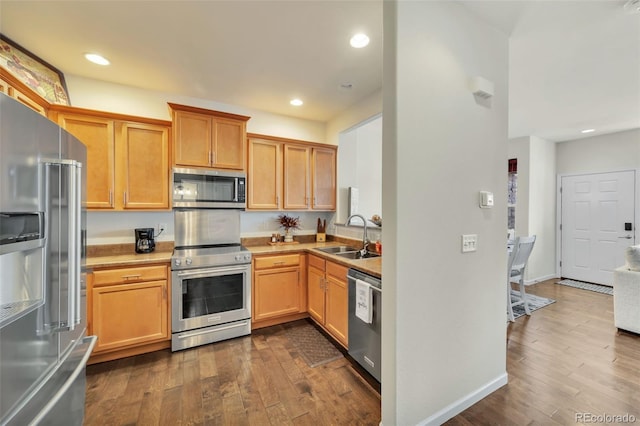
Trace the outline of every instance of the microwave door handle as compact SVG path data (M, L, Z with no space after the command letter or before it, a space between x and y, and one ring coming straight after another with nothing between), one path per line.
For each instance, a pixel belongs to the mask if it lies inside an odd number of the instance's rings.
M234 178L234 202L238 202L238 192L239 178Z

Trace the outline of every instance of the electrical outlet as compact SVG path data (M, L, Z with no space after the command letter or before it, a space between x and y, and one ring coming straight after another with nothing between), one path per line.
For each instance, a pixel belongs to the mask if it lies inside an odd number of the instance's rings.
M468 234L466 235L462 235L462 251L463 253L468 252L472 252L477 250L477 234Z
M157 225L157 231L158 229L157 235L166 230L167 226L167 225L163 223L161 223Z

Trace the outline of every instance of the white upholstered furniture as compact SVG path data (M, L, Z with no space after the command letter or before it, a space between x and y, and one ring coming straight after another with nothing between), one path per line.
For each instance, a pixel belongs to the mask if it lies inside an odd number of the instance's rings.
M614 272L614 314L615 326L618 328L640 334L640 245L629 247L626 252L627 265L617 268Z

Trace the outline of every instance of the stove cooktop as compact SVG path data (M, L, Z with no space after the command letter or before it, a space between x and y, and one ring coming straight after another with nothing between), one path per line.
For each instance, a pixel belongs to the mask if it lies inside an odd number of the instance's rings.
M173 270L200 268L222 266L245 264L251 263L251 252L244 247L238 244L231 245L219 245L188 247L179 247L174 249L171 262Z

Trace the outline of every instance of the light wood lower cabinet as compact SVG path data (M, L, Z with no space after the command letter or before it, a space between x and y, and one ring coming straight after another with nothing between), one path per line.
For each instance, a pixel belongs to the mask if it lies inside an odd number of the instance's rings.
M308 312L312 318L346 348L348 347L348 293L347 274L348 268L313 255L308 255Z
M252 327L257 328L289 321L306 316L307 303L305 271L306 271L306 255L297 253L282 255L254 256L253 263L252 319Z
M169 268L167 264L157 265L97 270L93 272L93 279L88 280L89 299L88 304L90 332L98 337L92 361L102 361L151 351L170 346L170 315Z

